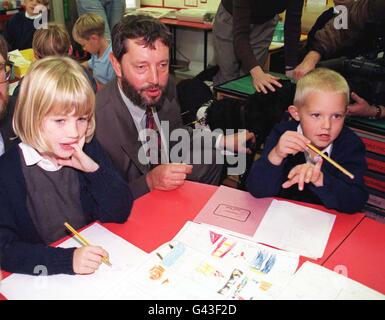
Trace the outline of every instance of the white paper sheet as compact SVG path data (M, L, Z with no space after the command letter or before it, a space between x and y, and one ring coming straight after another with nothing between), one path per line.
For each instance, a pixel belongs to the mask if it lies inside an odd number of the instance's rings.
M27 60L26 60L22 54L17 48L16 50L15 50L8 52L9 59L16 65L30 64L32 62Z
M374 299L379 300L385 300L385 295L380 293L346 277L323 267L307 261L300 268L279 297L279 299L291 299L299 300L303 299L312 300L370 300Z
M150 254L149 260L134 272L129 281L145 293L152 299L273 299L285 286L294 273L298 265L299 255L278 250L228 235L206 225L188 222L172 241L163 245Z
M280 201L274 200L267 211L252 240L263 243L282 249L297 253L304 256L316 259L322 257L331 231L335 220L335 215L284 201Z
M102 264L98 270L93 274L89 275L68 275L36 276L13 274L0 282L0 292L8 299L99 299L110 295L138 266L144 262L147 257L146 253L120 237L114 234L99 224L95 223L80 233L92 244L102 246L109 254L110 260L112 267ZM79 243L71 237L59 246L64 248L75 247L80 247ZM136 293L131 292L127 292L127 297L134 298Z

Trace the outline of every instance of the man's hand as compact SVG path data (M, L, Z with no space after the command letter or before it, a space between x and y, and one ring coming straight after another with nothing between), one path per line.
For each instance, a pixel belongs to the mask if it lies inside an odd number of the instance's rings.
M291 170L288 175L288 180L282 184L282 188L289 188L293 185L297 183L298 184L298 188L301 192L304 188L304 183L313 183L317 187L323 186L323 174L321 170L322 162L323 162L321 157L315 165L309 163L301 164L303 165L298 165Z
M355 103L351 104L348 105L347 115L357 116L368 117L373 117L375 116L377 112L377 108L373 106L370 105L367 101L356 94L356 93L352 92L351 94L351 98L354 99Z
M273 92L275 92L275 89L273 85L277 86L278 87L282 87L282 83L278 82L279 78L276 77L264 72L260 66L257 66L250 70L250 73L253 79L253 84L256 89L257 93L262 91L265 95L268 91L266 90L268 89Z
M294 155L300 152L307 150L307 144L311 143L311 141L301 134L295 131L286 131L280 138L277 144L270 152L268 156L269 161L273 164L277 166L281 164L284 159L290 154Z
M248 154L252 153L251 147L252 148L256 143L256 138L254 133L247 130L243 130L239 132L234 134L227 135L222 137L220 144L221 148L229 151L241 153L248 153Z
M316 67L317 63L321 60L321 56L318 52L314 51L310 51L305 57L303 61L294 69L294 77L297 81L301 78Z
M146 181L148 186L150 190L156 189L161 190L172 190L177 188L183 184L188 174L191 174L193 166L184 164L162 164L157 166L146 174Z

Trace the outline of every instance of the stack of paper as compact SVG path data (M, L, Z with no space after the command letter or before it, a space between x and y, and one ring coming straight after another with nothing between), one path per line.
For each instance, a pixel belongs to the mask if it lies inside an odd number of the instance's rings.
M132 274L125 286L133 286L146 295L151 299L235 299L239 300L262 299L274 299L285 286L292 277L298 265L299 256L295 254L278 250L230 236L215 228L190 222L187 223L173 240L163 245L150 254L150 258Z
M22 78L26 73L29 68L30 65L34 58L32 49L26 49L21 51L17 50L14 50L8 53L9 59L13 64L14 66L14 73L17 78Z
M322 257L330 235L335 219L335 215L318 210L284 201L278 201L271 198L265 198L257 199L247 192L221 186L212 196L201 211L194 220L194 222L206 224L224 229L226 233L229 233L235 236L262 243L282 249L294 252L307 257L316 258Z
M176 12L176 10L174 9L158 7L143 7L141 8L137 8L137 9L126 12L126 15L140 15L138 14L148 15L155 18L159 19L163 17L167 17L172 14Z
M316 259L322 257L330 235L336 217L335 215L285 201L280 201L274 200L267 211L253 238L255 241L263 243L286 250L297 253L304 256Z
M302 299L321 300L368 300L366 299L385 300L385 295L382 294L344 276L323 267L307 261L301 267L296 273L291 281L279 296L280 299L293 299L298 300Z

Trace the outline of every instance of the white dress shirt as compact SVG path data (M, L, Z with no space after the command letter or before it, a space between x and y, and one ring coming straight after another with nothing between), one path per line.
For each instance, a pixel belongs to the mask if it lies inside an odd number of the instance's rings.
M309 152L305 151L304 153L307 164L308 163L316 164L320 157L321 156L317 155L313 158L310 156ZM333 143L331 143L331 144L322 150L320 150L320 151L328 156L330 156L332 151L333 145ZM297 132L303 134L303 131L301 125L299 124L297 128Z

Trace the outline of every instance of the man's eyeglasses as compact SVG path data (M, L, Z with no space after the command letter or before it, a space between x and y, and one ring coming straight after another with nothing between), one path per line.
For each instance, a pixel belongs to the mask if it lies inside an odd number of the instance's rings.
M12 71L13 67L12 63L8 62L4 62L0 63L0 84L7 82L10 78L12 74Z

